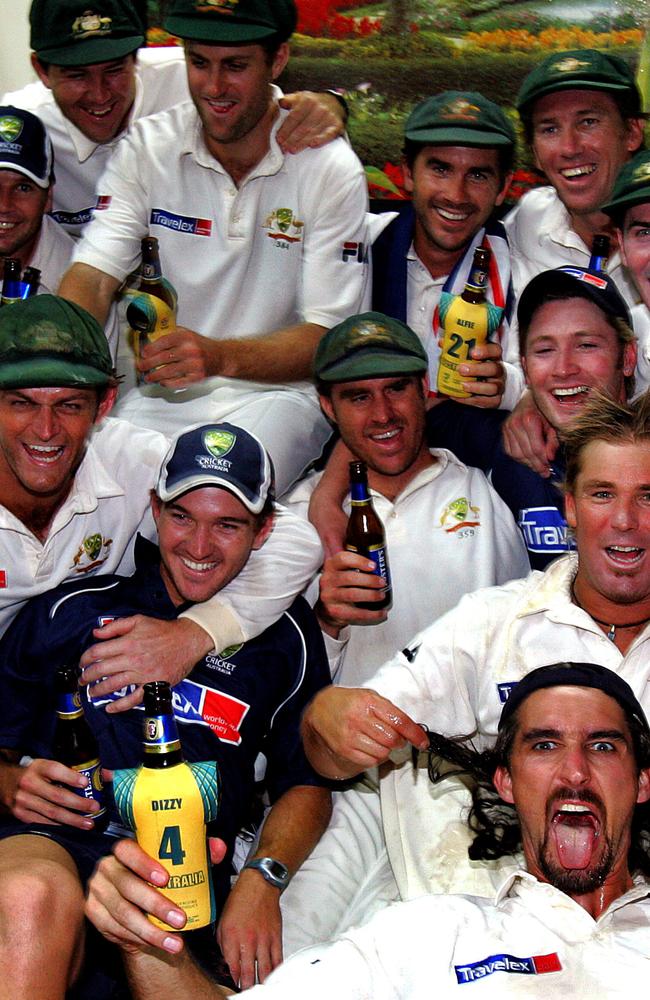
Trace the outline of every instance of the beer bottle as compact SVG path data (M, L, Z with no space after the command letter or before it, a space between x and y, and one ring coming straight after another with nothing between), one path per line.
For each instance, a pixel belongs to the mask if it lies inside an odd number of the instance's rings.
M41 270L35 267L29 266L24 269L22 280L22 298L26 299L37 293L40 282Z
M471 394L463 389L463 382L476 380L467 376L458 375L458 367L469 359L470 352L474 347L485 343L489 335L498 328L503 310L486 301L485 295L491 251L484 247L477 247L474 252L473 261L469 277L462 293L455 295L445 292L441 294L439 309L440 318L443 328L443 341L438 370L437 385L438 392L458 398L466 398Z
M596 234L593 239L589 264L589 270L596 271L606 271L610 252L610 240L608 236L603 234Z
M157 239L149 236L141 240L141 267L126 279L123 295L130 299L126 311L126 317L132 336L135 355L139 359L141 348L146 344L174 331L176 327L177 294L171 283L162 276ZM138 382L142 382L142 376L138 374Z
M358 553L374 562L376 567L373 573L384 578L386 583L382 599L377 602L358 602L358 607L370 610L382 610L390 607L392 602L392 592L384 529L372 503L368 488L366 463L359 461L354 461L349 464L350 475L351 511L347 526L344 545L346 550Z
M96 830L103 830L108 822L108 813L105 805L99 753L96 740L84 716L78 685L78 669L71 665L65 665L57 669L54 680L56 696L56 713L57 717L53 743L53 755L55 759L85 776L88 782L84 789L74 788L75 793L87 799L94 799L102 806L99 812L82 814L92 819Z
M22 295L21 276L21 265L18 259L7 257L4 261L4 265L2 293L0 300L0 305L4 306L21 300Z
M187 914L187 922L183 930L193 930L211 923L216 916L207 844L206 823L216 818L219 792L216 761L188 765L184 762L172 705L171 688L165 681L144 684L143 763L140 768L117 771L114 776L114 795L116 805L123 821L135 831L137 842L152 857L158 859L171 875L164 894ZM159 927L172 928L150 915L150 920Z

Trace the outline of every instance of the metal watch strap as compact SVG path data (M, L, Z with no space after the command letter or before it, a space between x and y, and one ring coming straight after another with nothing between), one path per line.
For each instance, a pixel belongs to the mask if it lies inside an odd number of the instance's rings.
M263 857L249 860L244 865L242 870L250 869L254 869L259 871L263 878L273 886L282 890L288 885L290 878L289 870L283 863L271 857Z

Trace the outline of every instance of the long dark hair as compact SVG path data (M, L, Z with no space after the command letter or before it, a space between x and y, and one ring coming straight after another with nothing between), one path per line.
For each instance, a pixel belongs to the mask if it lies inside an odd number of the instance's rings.
M429 743L427 769L430 780L436 784L451 775L462 775L471 778L472 804L468 818L468 825L475 836L467 852L471 860L493 860L516 853L522 846L520 825L515 806L502 800L492 783L495 771L500 765L508 769L518 725L518 711L503 723L493 748L482 751L477 750L469 737L449 738L437 733L428 732ZM628 862L630 871L638 871L650 878L650 803L643 803L636 806L632 823L630 852ZM638 770L650 767L650 741L647 731L638 719L626 713Z

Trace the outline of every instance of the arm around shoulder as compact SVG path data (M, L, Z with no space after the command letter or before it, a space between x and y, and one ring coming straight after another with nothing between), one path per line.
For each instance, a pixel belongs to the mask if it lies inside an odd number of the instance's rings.
M63 277L58 291L59 295L83 307L95 317L101 326L105 325L114 297L120 283L117 279L103 271L84 263L73 263Z

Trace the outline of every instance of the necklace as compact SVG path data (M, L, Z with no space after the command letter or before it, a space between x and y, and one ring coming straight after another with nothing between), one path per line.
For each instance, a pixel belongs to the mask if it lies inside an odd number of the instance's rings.
M574 603L583 610L598 624L607 628L607 637L610 641L615 642L616 634L616 630L628 630L646 624L650 621L650 616L637 621L624 624L619 624L611 623L607 620L603 620L598 618L586 609L581 603L577 597L573 583L571 586L571 592Z

